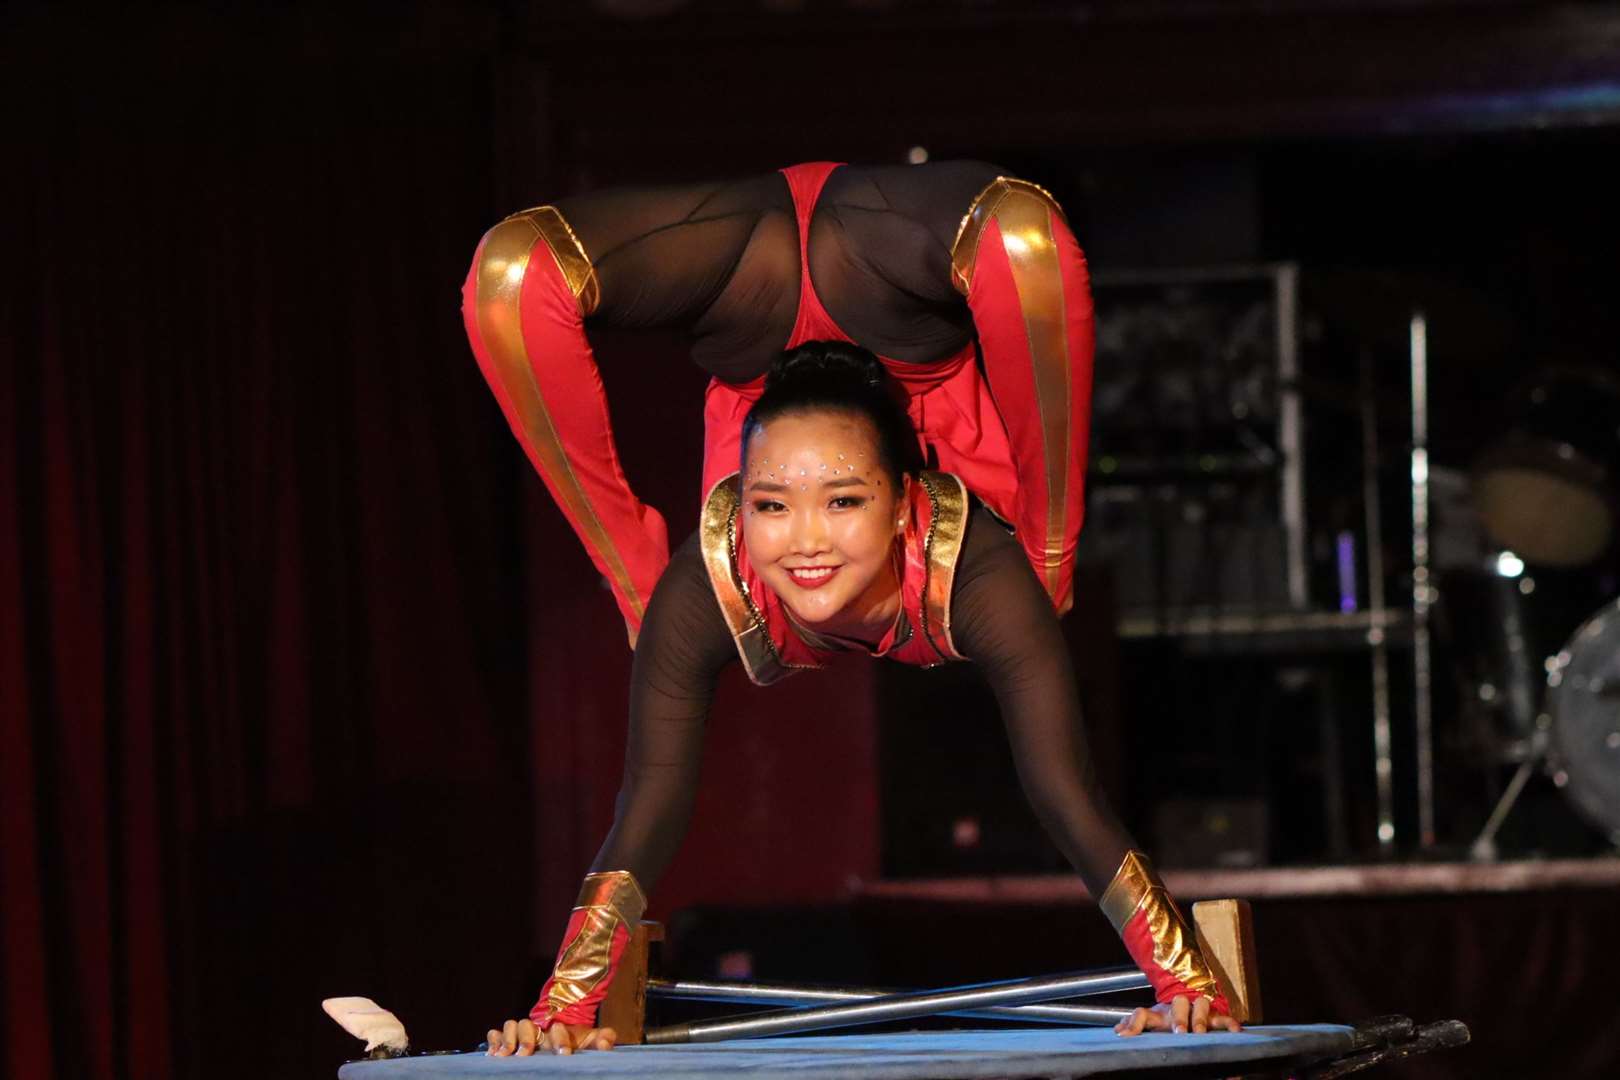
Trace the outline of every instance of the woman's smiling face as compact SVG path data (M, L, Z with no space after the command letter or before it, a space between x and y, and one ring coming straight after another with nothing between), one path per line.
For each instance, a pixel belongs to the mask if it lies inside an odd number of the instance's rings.
M905 485L886 473L873 424L859 413L819 410L777 416L756 429L750 439L742 483L743 531L749 561L763 582L780 597L794 618L809 629L852 636L879 636L897 609L900 591L894 557L896 537L903 531Z

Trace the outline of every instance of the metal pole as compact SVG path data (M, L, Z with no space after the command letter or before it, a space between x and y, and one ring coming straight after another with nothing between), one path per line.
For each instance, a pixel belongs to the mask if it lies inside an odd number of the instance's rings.
M1378 813L1377 836L1380 853L1387 856L1393 852L1395 837L1389 687L1389 667L1381 525L1378 438L1375 395L1377 391L1370 360L1363 355L1361 375L1361 408L1363 455L1363 492L1365 519L1369 607L1372 624L1366 635L1372 654L1375 768Z
M883 996L871 1000L661 1027L647 1031L643 1037L647 1044L706 1042L777 1035L898 1020L992 1006L1021 1005L1141 987L1141 974L1134 970L1101 973L1082 973Z
M1535 770L1542 764L1542 756L1546 746L1546 731L1538 730L1532 740L1532 751L1520 765L1470 849L1470 857L1476 861L1495 861L1497 857L1495 838Z
M1427 849L1435 844L1432 743L1432 696L1429 611L1436 594L1430 578L1429 492L1426 318L1422 312L1416 312L1410 322L1410 351L1412 411L1411 492L1412 504L1414 715L1416 778L1420 846Z
M647 984L647 995L670 1000L686 1000L784 1006L817 1005L867 1001L897 993L886 989L835 987L809 987L775 984L733 982L679 981L652 979ZM1132 1009L1070 1005L1026 1005L955 1011L943 1015L1020 1022L1035 1022L1097 1026L1110 1026L1131 1015ZM1137 972L1138 986L1148 989L1150 982ZM1122 968L1121 975L1132 971Z
M1280 265L1276 272L1277 316L1277 339L1280 407L1279 442L1283 456L1282 485L1282 510L1286 536L1288 593L1292 609L1302 610L1308 607L1304 506L1304 475L1301 392L1298 387L1298 289L1299 267L1293 263Z

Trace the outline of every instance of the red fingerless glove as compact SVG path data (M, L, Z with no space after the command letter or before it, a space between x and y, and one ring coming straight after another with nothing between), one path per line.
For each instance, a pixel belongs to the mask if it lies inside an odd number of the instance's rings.
M543 1032L557 1022L572 1025L594 1025L599 1003L604 999L634 928L645 911L646 901L636 881L627 870L587 875L577 905L571 914L553 970L529 1016Z
M1116 875L1099 902L1103 911L1120 936L1133 960L1149 979L1159 1004L1168 1004L1178 996L1210 996L1213 1015L1231 1015L1230 1005L1214 974L1197 947L1195 936L1144 855L1128 850Z

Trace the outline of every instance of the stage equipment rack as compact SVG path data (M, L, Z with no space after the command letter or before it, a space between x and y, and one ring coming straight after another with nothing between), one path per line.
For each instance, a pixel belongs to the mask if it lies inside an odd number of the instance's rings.
M1382 545L1379 424L1371 369L1364 369L1355 400L1335 403L1358 413L1362 447L1362 567L1366 580L1365 607L1353 601L1336 610L1312 609L1307 583L1305 499L1305 427L1299 361L1299 268L1294 262L1099 274L1093 281L1099 325L1088 489L1091 515L1081 541L1081 559L1125 565L1119 590L1119 636L1123 640L1173 639L1198 652L1367 651L1371 686L1378 849L1386 857L1395 854L1396 832L1390 669L1392 647L1411 647L1418 845L1434 845L1432 718L1429 612L1436 596L1429 569L1427 425L1427 322L1422 313L1413 313L1409 328L1411 545L1412 567L1410 607L1389 605ZM1185 567L1170 564L1176 538L1169 529L1145 529L1116 510L1132 501L1207 506L1214 491L1253 491L1269 486L1261 505L1281 532L1282 578L1269 584L1256 578L1251 601L1178 602L1196 592L1164 578ZM1144 590L1130 560L1139 560L1145 535L1160 578ZM1325 777L1324 795L1343 791L1337 777ZM1324 747L1337 738L1324 716Z

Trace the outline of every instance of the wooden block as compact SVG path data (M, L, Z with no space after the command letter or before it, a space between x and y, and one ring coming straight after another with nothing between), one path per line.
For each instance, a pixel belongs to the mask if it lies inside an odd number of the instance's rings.
M1211 966L1227 997L1233 1016L1243 1024L1260 1023L1262 1019L1262 1004L1250 904L1240 898L1196 902L1192 909L1195 934L1200 951Z
M649 975L649 956L651 943L664 941L664 929L661 923L644 921L635 926L621 958L618 969L599 1010L598 1019L599 1026L614 1028L618 1045L640 1044L644 1039L646 992Z

